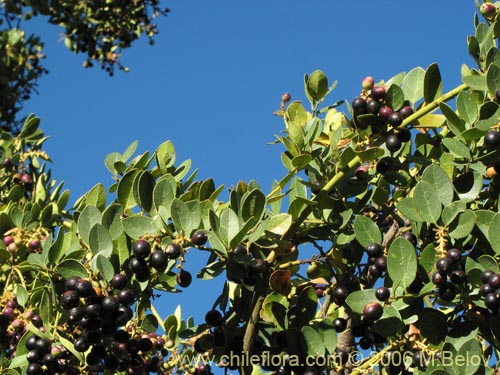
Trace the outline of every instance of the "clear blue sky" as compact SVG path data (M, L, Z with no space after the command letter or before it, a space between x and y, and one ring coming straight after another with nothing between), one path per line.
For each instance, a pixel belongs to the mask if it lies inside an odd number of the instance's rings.
M25 104L26 112L33 112L41 117L43 130L50 136L46 149L55 162L52 166L54 176L72 190L71 203L100 180L108 187L112 182L102 160L112 151L123 151L134 139L139 141L139 151L154 150L163 140L172 139L177 150L178 160L191 159L201 178L213 177L217 184L233 185L242 180L256 179L267 192L273 179L278 179L286 173L280 161L281 146L267 145L283 127L282 121L271 113L279 107L282 92L289 91L294 100L304 100L303 74L322 69L331 81L338 80L338 86L330 98L331 102L343 99L351 100L359 93L362 77L372 75L376 80L387 79L400 72L438 62L446 90L460 82L460 68L463 63L473 67L473 60L467 55L466 37L473 33L474 0L446 2L431 0L409 1L277 1L204 1L174 0L165 4L172 9L169 17L158 19L160 33L153 48L143 41L124 53L123 62L131 68L130 74L118 73L112 79L99 69L84 70L80 67L84 57L71 54L59 40L60 27L46 25L42 18L25 24L33 31L42 35L46 45L46 65L51 72L41 80L40 93ZM160 300L161 312L171 312L180 301L186 314L201 320L218 294L221 282L196 282L181 296L167 296ZM196 272L202 260L195 251L188 256L188 269Z

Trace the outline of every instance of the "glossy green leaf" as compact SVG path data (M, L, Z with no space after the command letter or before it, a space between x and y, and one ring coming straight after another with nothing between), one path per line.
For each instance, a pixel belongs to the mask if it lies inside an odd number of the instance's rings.
M364 308L368 303L373 302L378 302L375 296L375 290L371 289L366 289L364 290L355 291L349 294L346 300L346 303L353 312L357 314L362 314Z
M122 235L124 231L121 221L121 217L123 213L123 208L118 204L112 204L106 208L102 215L102 225L107 229L112 240L116 240L118 238Z
M402 237L397 237L391 244L388 251L387 262L387 272L393 283L393 287L399 286L406 289L415 279L417 270L417 260L415 248L409 241Z
M469 171L457 177L453 182L455 190L458 193L459 199L465 202L471 202L475 200L479 194L483 186L483 178L481 174L477 172L473 171Z
M321 335L313 328L309 326L304 326L301 330L304 340L304 344L305 344L303 349L306 354L310 356L323 356L325 353L325 344Z
M442 216L442 220L444 224L446 226L450 224L460 213L465 211L466 210L466 206L465 202L459 200L450 203L443 209ZM474 224L476 220L474 217Z
M118 202L121 204L124 209L134 208L137 204L133 196L133 184L135 177L140 171L134 169L127 172L121 179L118 184L117 193Z
M134 199L144 211L149 212L153 205L153 193L155 185L155 179L152 174L148 171L143 171L136 175L134 182L133 189L133 193Z
M416 222L420 222L424 221L420 216L415 200L411 197L408 197L403 199L397 203L397 208L401 213L402 215L408 219Z
M307 92L311 98L315 101L319 101L324 98L328 91L328 82L327 78L322 71L316 70L307 78L306 83L306 88Z
M277 214L279 215L272 216L266 224L266 229L269 231L279 235L283 235L288 229L291 225L292 221L292 219L291 215L287 214Z
M240 221L237 214L230 208L225 208L221 213L219 218L220 220L220 227L218 231L219 236L222 241L228 246L233 238L237 235L240 229Z
M450 179L446 173L439 165L435 164L430 164L424 171L422 175L422 180L427 182L432 185L437 192L441 203L445 206L449 205L452 201L454 192L453 189L453 185Z
M465 125L465 121L460 118L451 107L450 107L445 103L440 103L439 107L446 118L447 125L457 138L461 139L461 135L466 129Z
M191 213L189 208L186 203L179 199L175 199L171 202L170 211L175 229L179 232L184 232L187 236L191 228L192 228L193 224Z
M442 207L436 189L429 183L425 181L421 180L417 184L414 191L413 199L419 216L423 221L431 223L436 223L440 216Z
M103 225L98 223L93 226L90 231L89 236L89 245L91 250L94 255L100 253L106 256L110 256L112 252L113 248L112 241L108 231Z
M442 81L440 71L438 66L436 63L432 63L425 72L424 79L423 93L425 102L428 103L432 102L436 99L442 95Z
M255 189L243 195L241 206L241 218L242 222L246 222L250 220L257 222L261 219L265 209L266 203L266 196L259 189Z
M286 110L287 122L288 126L291 123L295 123L299 125L304 125L307 121L307 113L302 104L299 100L294 102L290 103Z
M469 209L459 214L458 219L456 226L450 228L453 229L449 233L450 237L456 239L465 238L470 234L473 229L475 225L475 221L476 217L473 211Z
M382 236L380 231L377 225L369 218L362 215L356 215L354 222L354 231L357 240L363 247L367 247L369 244L374 243L380 244L382 240Z
M456 138L443 138L442 141L443 145L453 154L457 157L461 158L470 159L470 151L468 147L466 145Z
M132 216L126 218L122 220L122 225L125 233L133 239L137 240L143 236L150 235L156 235L157 231L154 225L152 218L144 216Z
M457 105L457 109L460 116L467 124L471 125L478 119L479 113L479 109L471 94L466 91L462 91L458 96L456 101Z
M488 240L492 248L495 252L496 254L500 254L500 229L499 231L500 225L500 213L496 213L492 218L490 223L489 225L488 236Z
M100 210L104 209L106 205L106 192L103 184L102 183L98 183L93 187L85 194L85 198L86 204L95 206L96 207Z
M469 86L472 90L484 91L488 90L487 89L486 77L483 75L471 75L463 77L463 82Z
M402 88L404 93L404 97L412 103L416 103L418 101L423 98L423 85L425 72L423 68L419 67L416 67L409 72L404 78L402 84Z
M166 169L174 165L176 159L176 155L174 146L171 141L166 141L160 145L157 149L155 153L156 163L160 169Z
M80 236L84 242L89 243L89 237L91 228L96 224L101 223L102 215L100 211L94 206L88 204L83 210L78 218L78 229Z
M103 279L109 282L113 277L116 273L112 264L108 258L102 254L98 254L95 258L95 265L97 269L97 271L102 275Z
M171 175L167 175L167 176L159 180L156 184L153 191L153 202L157 211L161 207L165 207L167 210L167 216L170 216L170 207L172 202L175 198L176 188L176 183L174 179Z
M398 110L403 106L404 102L404 92L398 85L392 84L386 92L385 97L385 104L394 110Z

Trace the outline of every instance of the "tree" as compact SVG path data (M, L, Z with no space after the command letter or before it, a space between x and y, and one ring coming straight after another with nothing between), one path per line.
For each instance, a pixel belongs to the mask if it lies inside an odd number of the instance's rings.
M0 4L0 24L4 24L4 28L0 31L0 49L2 56L0 63L0 126L8 131L17 131L23 119L15 117L22 108L22 104L37 89L39 80L47 71L40 62L46 56L42 53L43 45L39 37L32 35L28 36L21 28L21 23L39 15L48 17L48 23L64 27L64 39L66 47L73 52L87 54L83 64L85 68L91 67L96 63L112 76L116 67L120 70L129 71L121 62L121 56L124 50L128 48L143 35L148 36L150 44L154 44L154 36L159 32L153 21L159 15L166 15L170 9L162 9L159 0L129 1L97 1L83 2L59 1L55 2L43 1L21 1L3 0Z
M4 238L0 246L1 319L2 369L8 374L101 373L194 372L199 375L216 371L205 363L213 361L244 374L272 371L277 374L412 373L492 374L497 365L500 312L499 224L500 140L500 53L497 47L499 13L493 3L478 5L474 34L468 38L468 50L477 63L476 68L462 67L462 84L443 94L442 79L437 63L380 81L367 76L352 103L327 99L335 87L320 70L305 76L305 91L311 110L285 93L277 115L282 117L286 128L276 141L284 146L282 160L287 172L266 195L255 181L236 183L227 202L218 199L222 189L211 179L197 180L188 162L177 163L173 144L167 140L151 153L136 154L137 142L121 153L113 152L104 161L116 182L108 188L99 182L68 210L68 193L53 179L45 163L50 160L42 148L45 137L35 116L28 116L19 135L2 132L0 147L3 161L0 177L0 232ZM195 275L201 279L225 278L225 286L202 322L182 318L180 309L163 318L154 307L159 292L176 292L189 287L193 277L186 261L198 251L209 252L208 264Z

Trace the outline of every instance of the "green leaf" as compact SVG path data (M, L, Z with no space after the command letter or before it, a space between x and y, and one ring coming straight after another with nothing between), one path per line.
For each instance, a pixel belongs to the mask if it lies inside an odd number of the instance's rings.
M140 326L145 332L152 333L156 332L158 328L158 321L155 316L151 314L147 314L141 321Z
M185 203L179 199L175 199L171 202L170 211L175 229L179 232L183 232L187 235L189 235L189 230L192 226L192 220L191 213L186 203Z
M265 209L266 201L266 197L263 192L257 189L254 189L243 196L241 204L241 218L242 222L246 222L250 220L256 223L261 220L263 214Z
M81 262L73 259L68 259L61 262L56 268L56 272L60 274L64 278L66 279L72 276L78 276L82 278L88 277L88 274L85 268Z
M500 229L500 213L496 213L493 217L490 223L488 233L488 240L492 248L495 252L496 254L500 254L500 232L499 227Z
M101 254L97 254L95 258L95 265L97 269L103 278L105 280L109 282L113 277L115 275L115 271L113 266L109 259L103 255Z
M468 147L466 145L456 138L444 138L443 137L442 142L447 149L453 154L458 157L464 158L466 159L470 159L470 151Z
M271 217L267 223L266 228L266 230L279 235L282 235L288 230L292 223L292 217L290 214L282 213L284 214L279 214Z
M26 303L28 300L28 292L24 286L20 284L17 284L15 292L16 298L17 303L21 306L24 307Z
M386 105L395 110L398 110L403 106L404 102L404 94L402 89L398 86L394 84L390 86L385 95L385 99Z
M294 157L291 162L294 167L299 170L304 169L310 163L312 159L311 155L307 154L301 154Z
M218 233L221 240L228 246L233 238L237 235L240 229L240 221L237 214L230 208L228 207L223 209L219 217L220 221L220 227Z
M80 236L84 242L89 243L89 237L91 228L96 224L101 223L102 215L100 211L94 206L88 204L83 210L78 218L78 224L77 222L78 230Z
M487 89L486 77L483 75L471 75L463 77L463 82L469 86L472 90L482 91L486 91Z
M412 197L408 197L403 199L396 204L397 208L401 213L403 216L412 221L419 222L425 221L420 217L420 215L418 209L413 198Z
M10 370L11 369L18 368L25 368L27 367L29 363L27 359L27 354L22 354L24 355L15 356L11 361L9 365Z
M126 173L121 179L118 184L117 193L118 202L120 203L125 210L135 207L137 204L133 196L133 186L134 180L139 171L134 169Z
M90 231L89 236L89 245L92 252L95 255L99 253L106 256L110 256L112 252L113 248L112 241L108 231L103 225L98 223L93 226Z
M395 336L401 332L403 325L400 313L395 307L388 305L390 306L384 306L383 313L382 317L374 323L374 331L383 337L388 337Z
M430 164L424 171L422 175L422 180L427 182L433 186L437 192L440 200L443 205L446 206L452 202L454 193L453 189L453 185L450 179L446 173L439 165L435 164Z
M123 208L118 204L114 203L106 208L102 215L102 224L108 231L110 236L113 241L120 237L124 232L123 227L121 221L121 216L123 213Z
M88 191L85 195L85 200L87 205L92 205L96 207L100 210L104 209L106 205L106 192L104 187L102 183L98 183Z
M155 153L156 162L158 167L163 170L167 169L175 164L176 156L174 145L171 141L166 141L160 145L157 149Z
M323 356L325 353L325 344L321 335L313 328L309 326L303 326L301 330L304 340L304 344L305 344L303 349L306 354L310 356Z
M133 187L133 195L135 200L144 211L150 212L153 205L153 193L155 185L155 179L152 174L148 171L143 171L136 176Z
M380 244L382 240L382 236L378 227L371 219L362 215L356 215L354 222L354 232L356 236L357 241L364 247L366 247L370 244L375 243Z
M432 63L425 72L424 79L424 84L423 89L424 101L429 104L442 95L442 81L440 71L436 63Z
M387 272L393 283L393 287L399 286L406 289L415 279L417 271L417 259L415 249L413 245L409 241L402 237L397 237L391 244L388 252L387 261Z
M448 334L448 326L445 315L441 312L437 310L430 309L426 309L422 315L419 324L420 334L427 340L431 347L435 348L439 348L446 338Z
M472 231L475 225L475 221L476 217L472 210L469 209L464 212L459 214L458 218L458 222L456 226L449 232L449 236L454 239L458 239L467 237Z
M429 183L425 181L421 180L416 185L413 197L418 214L421 219L426 222L432 223L436 223L440 216L442 207L436 189Z
M469 171L459 176L453 181L454 187L458 195L460 200L462 200L466 203L474 201L480 193L483 186L483 178L481 174L477 172L473 171Z
M132 216L126 218L122 220L122 224L123 228L127 235L136 240L143 236L150 235L157 235L157 230L154 225L152 218L144 216Z
M460 201L456 201L452 202L444 208L442 214L442 218L444 225L448 226L455 218L460 213L465 211L466 209L466 204L462 201L458 200ZM474 224L476 220L474 217Z
M446 118L447 125L454 134L460 139L462 139L461 135L466 129L465 125L465 121L458 117L454 110L445 103L440 103L439 107Z
M85 362L85 358L83 353L76 351L72 342L68 340L61 336L57 336L59 337L59 340L63 346L67 349L78 359L80 363L84 363Z
M172 202L175 198L175 194L177 186L175 180L171 175L167 175L167 176L158 181L155 186L153 192L153 202L157 211L161 207L165 207L167 210L167 216L170 216L170 207Z
M307 113L302 104L300 101L295 101L291 103L290 104L286 110L287 124L290 125L290 123L295 123L298 125L302 125L306 123L307 121Z
M489 95L493 98L495 98L495 94L496 92L500 87L500 67L494 64L491 64L488 69L486 75L486 81Z
M461 118L465 120L465 122L471 125L478 119L479 113L479 109L471 94L463 90L458 96L456 101L457 105L457 109L459 114Z
M378 302L375 296L375 291L372 289L366 289L364 290L355 291L349 294L346 300L346 303L353 312L361 315L366 304L373 302Z
M404 97L412 103L415 103L420 100L423 96L423 84L425 72L423 68L419 67L416 67L407 74L403 80L402 84L402 88L404 93Z
M307 92L314 101L319 101L324 98L328 91L328 82L327 78L322 71L316 70L310 75L306 81L306 88Z
M19 135L19 139L27 138L35 133L38 129L40 123L40 119L31 113L26 119L23 125L23 127ZM9 32L13 32L16 30L14 29Z

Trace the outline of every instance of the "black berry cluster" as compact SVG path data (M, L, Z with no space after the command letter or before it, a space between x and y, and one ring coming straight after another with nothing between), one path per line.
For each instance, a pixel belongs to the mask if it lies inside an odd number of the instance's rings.
M383 275L386 270L387 266L387 259L383 252L383 248L380 244L376 243L372 243L367 246L365 250L368 256L368 268L367 272L370 277L375 279Z
M490 270L482 271L481 278L482 284L479 290L480 295L484 297L484 301L485 305L488 309L495 317L500 318L500 274L494 272Z
M466 274L462 268L461 260L462 258L462 251L456 248L452 248L447 251L446 255L438 259L436 263L436 267L437 271L432 275L432 282L439 288L438 293L440 298L445 301L450 302L454 300L460 288L466 284L467 280Z

